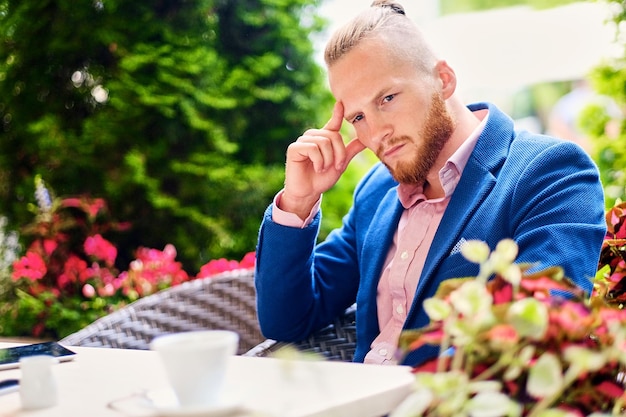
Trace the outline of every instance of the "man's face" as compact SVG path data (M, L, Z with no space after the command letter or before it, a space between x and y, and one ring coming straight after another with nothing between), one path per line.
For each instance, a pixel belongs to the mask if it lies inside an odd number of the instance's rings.
M344 56L329 69L330 86L337 100L343 102L345 119L352 124L360 141L374 152L388 168L396 180L402 183L423 184L430 170L435 166L445 144L454 130L454 123L448 112L438 87L438 80L435 73L427 75L419 72L411 63L394 58L382 43L367 40Z

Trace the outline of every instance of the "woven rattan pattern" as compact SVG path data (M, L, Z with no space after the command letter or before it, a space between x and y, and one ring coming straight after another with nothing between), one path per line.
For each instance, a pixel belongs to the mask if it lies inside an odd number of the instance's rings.
M270 339L266 340L245 353L245 356L254 356L261 357L270 356L282 348L289 345L304 353L313 353L321 355L329 360L350 362L353 358L356 345L356 338L355 315L356 306L354 305L347 309L344 314L334 321L334 323L315 333L301 342L293 343L278 342Z
M244 353L264 340L260 332L256 312L256 298L254 284L254 269L225 272L213 277L193 280L140 299L108 315L97 320L83 329L62 339L61 343L66 345L136 349L149 349L149 343L157 336L172 333L197 330L214 329L232 330L238 333L240 337L238 354Z

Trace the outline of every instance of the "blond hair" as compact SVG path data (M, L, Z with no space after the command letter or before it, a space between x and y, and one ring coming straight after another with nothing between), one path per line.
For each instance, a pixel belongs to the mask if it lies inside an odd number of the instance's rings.
M371 6L335 32L331 37L326 47L324 57L326 64L329 68L335 63L365 40L370 39L379 40L387 45L394 56L400 59L411 61L420 69L424 71L431 71L436 61L436 57L417 27L406 15L403 6L388 0L375 0Z

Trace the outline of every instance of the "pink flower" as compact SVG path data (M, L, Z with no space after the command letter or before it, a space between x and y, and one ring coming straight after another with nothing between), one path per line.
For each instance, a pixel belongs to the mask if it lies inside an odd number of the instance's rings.
M13 267L12 280L18 280L21 278L26 278L32 281L36 281L41 279L47 274L47 268L45 263L40 255L32 251L28 251L25 256L14 262Z
M246 269L255 267L256 259L256 253L254 252L248 252L243 258L240 263L239 267L242 268Z
M614 273L609 275L608 278L607 278L609 282L614 283L619 283L624 276L624 269L626 269L626 263L622 260L617 263L616 268L616 269L620 269Z
M556 290L561 289L567 291L571 289L565 284L559 282L548 276L543 276L536 279L523 279L520 284L523 289L529 292L541 292L549 294L550 290Z
M197 278L204 278L212 276L223 272L228 271L234 270L239 268L239 262L232 260L228 260L224 258L219 258L221 259L212 260L207 263L201 267L200 273L198 274Z
M111 270L107 268L103 268L95 261L91 266L91 267L87 269L87 277L95 279L104 284L114 282L116 277Z
M183 269L181 263L174 260L177 254L174 245L168 244L163 251L142 247L137 250L137 259L130 263L129 277L138 287L137 292L141 294L147 294L165 285L177 285L189 279L188 275Z
M109 266L113 265L117 256L117 248L107 240L103 238L100 234L95 234L97 235L87 237L84 244L84 249L86 254L92 256L105 262Z
M500 304L512 301L513 295L513 289L511 285L505 285L498 288L494 289L493 293L494 300L494 304Z
M553 324L552 327L560 332L565 332L571 339L585 337L589 331L589 327L594 319L585 305L580 303L567 301L562 304L560 308L551 308L550 313L550 319Z
M165 258L166 259L170 260L174 260L177 255L177 252L174 245L170 244L167 244L162 252Z
M224 272L239 269L245 269L254 268L256 261L256 252L249 252L244 256L240 262L223 258L212 260L202 266L200 271L196 278L205 278Z
M612 323L626 323L626 310L622 309L612 308L603 308L598 311L598 319L600 323L603 323L602 329L608 333L608 326Z
M82 289L82 292L85 297L90 299L91 297L92 299L95 295L96 294L95 289L91 284L85 284Z
M115 295L116 290L113 284L112 283L108 283L98 290L98 295L102 297L106 297Z

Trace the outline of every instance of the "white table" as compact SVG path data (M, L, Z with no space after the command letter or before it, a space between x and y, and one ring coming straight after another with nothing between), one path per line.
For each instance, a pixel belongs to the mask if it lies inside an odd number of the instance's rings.
M409 367L369 365L337 362L296 360L290 361L282 359L233 356L229 362L227 381L227 392L240 403L242 409L236 416L309 417L373 417L385 415L395 408L409 393L414 379ZM169 389L164 371L155 352L146 351L100 348L69 347L78 354L73 361L54 365L53 370L58 388L58 405L40 410L22 410L20 398L17 392L0 396L0 416L57 417L143 416L158 415L154 410L144 406L127 408L128 403L136 403L138 396L128 401L122 401L126 414L107 407L108 403L125 398L142 391L160 392ZM20 377L20 369L0 370L0 380ZM0 343L0 347L8 347L16 344Z

